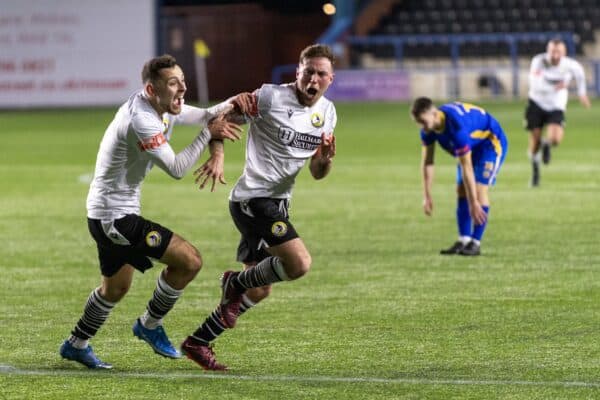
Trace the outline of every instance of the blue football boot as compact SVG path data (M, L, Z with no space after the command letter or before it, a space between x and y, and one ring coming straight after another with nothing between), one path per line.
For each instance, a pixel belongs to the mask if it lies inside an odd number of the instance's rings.
M112 369L112 365L104 362L97 358L97 356L95 355L91 346L89 346L84 349L78 349L73 346L67 339L60 348L59 352L61 356L65 359L77 362L91 369Z
M132 328L134 336L148 343L156 353L165 357L177 359L181 357L181 353L176 349L169 340L162 326L160 325L155 329L148 329L143 326L138 318Z

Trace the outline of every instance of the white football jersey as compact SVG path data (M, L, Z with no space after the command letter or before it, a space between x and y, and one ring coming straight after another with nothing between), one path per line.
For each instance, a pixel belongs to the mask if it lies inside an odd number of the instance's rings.
M296 177L307 160L314 155L322 140L321 136L324 131L328 136L333 133L337 120L336 110L332 102L322 96L311 108L301 105L297 98L294 83L280 85L266 84L256 91L258 106L258 116L251 119L246 146L246 160L243 172L230 194L230 201L240 201L258 197L281 198L290 198Z
M98 152L94 176L87 196L87 214L89 218L104 220L113 220L128 214L140 214L140 195L141 183L155 163L172 176L179 178L196 162L200 154L211 138L210 132L206 129L183 151L176 155L168 142L175 124L195 125L206 125L207 121L227 106L225 102L207 110L184 105L179 116L166 113L161 116L153 109L142 90L134 94L119 109L114 118L106 130Z
M529 91L528 95L530 99L537 103L539 107L547 111L560 110L565 111L568 99L568 90L566 87L562 89L557 90L556 85L563 81L567 87L572 79L575 79L577 86L577 91L579 96L586 94L586 82L583 68L580 63L569 57L562 57L558 65L555 66L551 64L546 53L535 55L532 60L530 68L529 83Z

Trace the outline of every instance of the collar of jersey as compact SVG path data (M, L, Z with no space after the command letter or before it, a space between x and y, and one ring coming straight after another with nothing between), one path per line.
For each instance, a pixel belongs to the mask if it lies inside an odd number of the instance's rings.
M439 134L443 132L445 128L445 124L446 116L444 112L440 110L437 110L438 114L439 115L442 128L439 130L435 130L434 128L434 132Z

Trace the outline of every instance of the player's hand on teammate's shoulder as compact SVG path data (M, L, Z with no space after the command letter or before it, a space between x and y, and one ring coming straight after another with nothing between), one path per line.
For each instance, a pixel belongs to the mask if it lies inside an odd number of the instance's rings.
M241 126L233 122L227 120L223 113L209 121L208 128L211 134L212 139L222 140L227 139L233 141L237 140L241 138L242 128Z
M255 94L247 92L243 92L235 96L231 101L234 107L234 111L239 113L243 115L254 116L258 116L257 98Z

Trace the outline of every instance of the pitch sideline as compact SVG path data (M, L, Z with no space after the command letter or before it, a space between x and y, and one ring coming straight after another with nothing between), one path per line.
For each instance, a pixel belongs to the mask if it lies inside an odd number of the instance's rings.
M364 383L387 384L436 385L469 386L522 386L557 387L600 388L600 382L564 381L536 381L514 380L481 380L457 379L398 378L352 377L317 376L255 375L238 375L226 373L146 373L107 371L67 370L25 370L6 365L0 364L0 375L27 376L113 376L122 378L163 379L211 379L253 381L324 383Z

